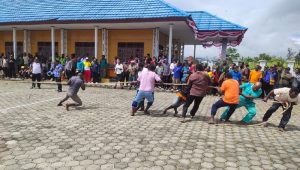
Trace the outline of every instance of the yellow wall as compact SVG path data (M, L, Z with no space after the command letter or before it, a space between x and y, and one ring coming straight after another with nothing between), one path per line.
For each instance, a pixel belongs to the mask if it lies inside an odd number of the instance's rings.
M0 53L5 53L5 42L12 42L13 40L13 32L11 31L0 31ZM18 30L17 33L17 42L23 42L23 38L24 34L22 30Z
M76 53L75 52L75 42L93 42L95 41L94 34L95 31L93 30L67 30L67 34L68 50L68 54ZM98 35L98 54L97 58L100 59L102 54L102 32L103 31L99 30Z
M50 30L46 30L44 31L31 31L31 52L33 55L38 52L38 48L37 43L40 42L51 42L51 32ZM56 51L60 54L60 40L61 42L60 35L60 30L56 29L58 30L55 30L55 42L59 43Z
M108 61L110 64L114 63L114 59L118 54L118 43L121 42L143 42L144 44L144 54L145 56L148 52L152 57L152 48L153 30L151 29L146 29L144 30L109 30L108 33Z

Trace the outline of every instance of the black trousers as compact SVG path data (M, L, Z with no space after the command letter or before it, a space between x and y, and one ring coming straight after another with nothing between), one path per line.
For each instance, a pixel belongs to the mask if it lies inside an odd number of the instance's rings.
M278 127L281 128L285 128L285 127L289 121L293 107L293 104L291 107L284 112L282 118ZM267 111L264 116L263 119L263 121L267 121L271 116L272 114L278 110L278 108L284 106L280 103L274 103Z
M238 105L239 104L230 104L223 101L223 99L221 99L214 104L213 105L211 111L211 115L213 118L216 114L218 109L222 107L227 107L227 106L229 107L229 111L225 120L228 121L230 117L236 109Z
M98 83L100 82L100 75L98 73L94 72L92 73L93 83L99 82Z
M266 97L264 96L267 95L274 89L274 85L270 85L269 83L263 82L262 85L262 91L263 89L262 97Z
M8 67L3 67L3 71L6 78L7 77L9 76L9 71Z
M194 96L190 95L187 100L185 104L183 106L183 111L182 115L184 119L185 118L189 107L194 101L194 104L192 110L191 109L190 114L191 116L195 116L195 115L198 110L200 104L203 99L203 97L198 96Z
M73 75L73 74L71 70L66 70L66 74L68 81Z
M41 73L37 74L32 74L32 78L33 84L32 82L32 87L35 87L35 83L36 85L35 81L40 82L41 80ZM40 88L40 83L37 83L37 87Z
M59 91L61 92L62 90L61 77L55 77L55 81L57 82L58 90Z

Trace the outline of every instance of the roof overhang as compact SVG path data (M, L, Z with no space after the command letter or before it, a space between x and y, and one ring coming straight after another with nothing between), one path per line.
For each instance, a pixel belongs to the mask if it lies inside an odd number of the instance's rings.
M131 20L119 20L107 21L109 20L101 21L94 21L96 20L88 21L64 21L31 22L16 23L10 24L0 25L0 31L8 30L11 31L14 27L18 30L49 30L52 26L58 29L88 29L93 30L96 26L100 29L105 28L105 29L118 30L125 29L123 30L144 29L150 29L159 28L159 31L169 36L169 29L171 24L173 24L173 38L178 42L183 43L186 45L192 45L194 44L201 45L200 42L195 39L195 34L186 21L188 19L180 17L182 18L175 18L161 19L163 18L144 20L139 19Z

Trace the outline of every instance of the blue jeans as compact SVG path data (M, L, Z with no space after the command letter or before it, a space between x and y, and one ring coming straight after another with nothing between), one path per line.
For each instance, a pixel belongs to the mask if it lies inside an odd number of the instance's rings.
M136 108L140 105L138 104L145 99L147 99L147 102L149 103L147 103L149 106L153 104L154 100L154 93L150 91L143 91L139 90L132 104L132 107Z
M228 106L229 107L229 111L228 111L226 119L225 119L226 121L229 120L230 117L236 109L238 105L239 104L232 104L226 103L222 100L224 99L221 99L214 104L213 105L211 111L211 115L213 118L216 114L218 109L222 107Z

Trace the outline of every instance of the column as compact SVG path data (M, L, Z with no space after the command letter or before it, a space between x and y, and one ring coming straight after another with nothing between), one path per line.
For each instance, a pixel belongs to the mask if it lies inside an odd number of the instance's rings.
M182 63L184 60L184 53L185 45L186 44L182 43L181 51Z
M30 53L31 53L31 31L29 30L27 30L27 52Z
M195 43L194 45L194 59L196 59L196 47L197 47Z
M16 33L16 29L17 28L13 27L13 47L14 59L17 59L17 46Z
M154 30L153 28L153 48L152 46L153 51L152 52L153 56L158 57L159 55L159 28L155 28Z
M95 26L95 45L94 49L95 47L95 51L94 54L95 52L94 57L95 58L97 59L98 53L98 28L99 30L98 26Z
M28 44L27 46L28 42L28 31L26 30L24 30L24 34L23 47L23 51L24 53L28 53Z
M171 63L172 61L171 62L172 56L172 47L173 33L173 24L170 24L169 27L169 43L168 47L169 45L168 54L168 62Z
M52 58L52 62L55 62L55 29L52 25L51 30L51 53L52 55L51 54Z
M226 60L227 46L227 39L223 39L222 44L221 56L221 60L224 61Z
M61 33L60 39L61 37L60 41L61 43L59 44L61 44L60 48L62 49L60 51L62 56L63 53L66 57L67 53L67 30L65 29L61 29L60 32L61 30L60 35Z
M61 43L61 48L60 52L61 50L61 55L64 54L64 44L65 46L64 41L64 35L65 37L64 32L65 34L64 29L61 29L60 31L61 37L60 35L61 41L60 45Z
M102 55L105 55L103 56L108 57L108 30L104 28L102 30Z

